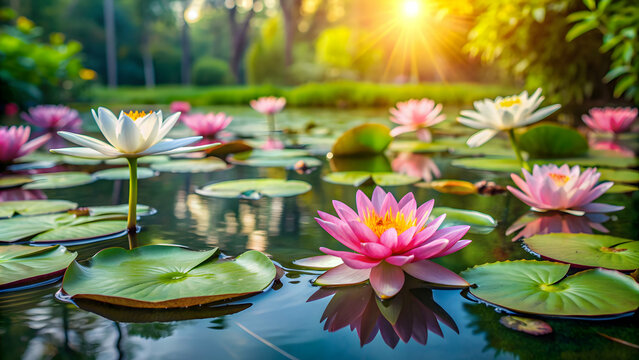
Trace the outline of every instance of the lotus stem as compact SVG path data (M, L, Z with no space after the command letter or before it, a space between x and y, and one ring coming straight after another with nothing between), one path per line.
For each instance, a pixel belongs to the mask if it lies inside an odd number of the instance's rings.
M529 171L531 170L529 165L523 158L521 151L517 142L515 138L514 130L510 129L509 131L508 129L508 134L510 141L512 147L519 162L521 167Z
M274 134L276 129L275 128L275 118L274 114L269 114L268 116L267 114L267 118L269 133L269 139L273 139Z
M137 194L138 185L137 182L137 158L127 158L128 163L130 172L129 185L129 205L127 223L127 229L129 234L137 232L136 221Z

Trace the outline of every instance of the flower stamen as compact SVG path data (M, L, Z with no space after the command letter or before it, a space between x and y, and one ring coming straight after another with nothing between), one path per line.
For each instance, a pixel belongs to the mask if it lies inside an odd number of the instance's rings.
M570 177L569 176L555 173L549 173L548 175L553 181L556 185L560 187L566 184L570 179Z
M143 118L148 115L154 112L152 111L151 110L148 114L144 111L136 111L138 110L134 111L125 112L126 115L134 121L139 120L137 119Z
M506 108L511 107L515 105L519 105L523 102L521 100L518 96L514 96L512 97L508 97L501 100L497 102L497 105L502 108Z
M378 236L380 236L387 230L394 227L399 235L411 227L416 226L416 219L412 216L405 217L403 213L399 212L395 214L389 209L384 216L381 217L374 212L368 213L364 218L362 222Z

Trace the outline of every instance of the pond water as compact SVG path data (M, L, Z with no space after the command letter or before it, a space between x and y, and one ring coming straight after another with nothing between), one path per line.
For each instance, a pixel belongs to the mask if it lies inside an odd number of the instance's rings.
M372 307L370 287L360 286L322 294L311 282L322 272L301 270L292 264L292 260L320 254L318 247L340 248L340 244L326 233L314 220L318 210L334 213L331 201L336 198L354 208L356 187L325 183L320 176L330 172L330 164L323 156L324 165L312 173L303 175L284 169L235 166L227 170L201 174L161 174L157 177L140 180L139 202L157 208L157 214L141 218L140 244L179 244L195 249L218 247L227 255L238 255L248 249L263 251L287 271L281 281L261 294L227 303L174 311L125 311L96 307L90 312L54 299L59 283L18 292L0 293L0 354L2 359L85 358L172 359L228 358L233 359L419 358L475 359L546 358L578 359L595 358L636 359L639 350L605 339L599 333L637 342L637 316L608 321L547 320L555 331L550 335L536 337L507 329L498 322L502 314L487 306L462 297L459 290L434 290L419 288L401 293L407 313L396 330L382 325L379 332L365 333L353 315L366 306ZM535 259L506 234L506 229L528 211L527 206L508 193L493 196L444 194L414 186L388 187L398 198L412 190L420 204L434 197L436 205L475 210L490 214L500 223L490 234L467 234L474 242L465 249L435 261L457 272L478 264L511 259ZM253 200L230 200L206 198L195 194L194 189L210 183L235 179L265 177L303 180L314 186L310 192L296 197ZM100 180L91 184L67 189L44 191L48 199L69 199L84 206L126 203L127 182ZM627 207L605 224L613 235L634 239L638 237L638 192L628 194L604 195L604 202ZM347 127L366 120L385 121L385 110L333 111L288 111L288 120L301 116L319 123L332 121ZM434 154L433 159L444 179L489 180L506 185L508 175L461 169L451 166L451 156ZM126 236L68 248L79 253L79 260L87 259L103 248L128 245ZM234 125L239 129L261 126L262 119L243 108L225 110L239 118ZM374 324L380 312L368 311L366 322ZM414 331L414 338L405 343L396 334L409 338ZM176 134L189 133L185 128L178 128ZM363 187L369 196L373 187Z

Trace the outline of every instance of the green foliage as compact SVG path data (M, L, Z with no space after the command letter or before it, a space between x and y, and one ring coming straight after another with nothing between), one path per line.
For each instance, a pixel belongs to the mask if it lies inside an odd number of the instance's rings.
M230 71L228 64L223 60L207 57L202 57L196 61L193 67L192 74L193 82L197 85L219 85L229 83L230 81L229 77Z
M282 20L278 17L274 17L265 21L262 26L258 35L247 51L246 60L246 70L248 83L253 84L282 84L286 79L286 75L284 63L284 38Z
M560 126L549 124L541 124L533 127L526 131L519 139L521 149L529 153L532 158L552 158L571 157L584 155L588 150L588 143L584 136L575 130Z
M615 82L614 96L619 97L623 96L627 99L632 99L635 103L639 103L639 57L637 53L639 49L639 39L636 35L639 31L639 9L635 0L603 0L599 1L589 0L584 0L587 10L573 13L567 19L575 23L566 36L567 41L573 41L594 30L603 34L603 40L599 49L601 53L609 53L611 61L610 67L603 80L609 82Z

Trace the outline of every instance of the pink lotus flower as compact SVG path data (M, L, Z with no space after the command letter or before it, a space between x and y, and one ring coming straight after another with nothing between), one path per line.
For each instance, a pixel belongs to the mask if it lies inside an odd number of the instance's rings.
M377 186L370 200L361 190L357 192L357 213L340 201L334 200L333 204L339 217L318 211L320 217L315 220L334 238L355 252L338 251L320 247L321 251L327 254L340 257L344 263L328 271L316 280L315 284L331 286L356 284L369 280L372 287L381 298L391 298L400 291L405 281L404 271L414 277L425 281L446 286L465 287L469 284L455 273L437 264L427 260L456 252L469 244L471 240L461 240L468 230L470 226L455 226L439 229L445 218L445 214L438 217L427 224L429 216L434 204L433 199L417 208L413 193L409 193L398 202L391 193L387 193Z
M266 150L277 150L284 149L284 144L279 140L272 138L268 138L265 143L261 146L261 149Z
M184 115L181 117L182 121L198 135L205 137L214 138L218 133L229 125L233 118L221 112L220 113L196 114Z
M620 210L624 207L592 202L603 194L612 186L614 182L607 182L597 185L600 175L595 168L589 168L580 173L579 165L569 168L567 164L560 167L553 165L546 165L540 166L534 165L532 176L527 170L522 169L525 181L515 174L511 174L512 179L521 191L510 186L506 187L510 192L526 204L531 206L534 211L542 212L552 210L562 211L575 215L582 215L587 212L592 213L602 213Z
M394 171L399 173L421 178L428 182L432 181L434 178L438 178L441 176L441 172L435 163L429 156L420 154L410 153L401 153L392 161L391 166Z
M191 110L191 106L189 102L183 101L175 101L170 104L170 112L173 113L179 112L183 114L188 114Z
M623 108L619 107L615 108L608 107L604 108L591 108L588 115L583 115L582 119L592 130L611 133L621 133L627 131L637 117L638 113L638 109L627 107Z
M578 216L566 213L553 211L544 213L528 213L520 218L506 230L506 235L510 235L521 229L511 240L515 241L521 238L528 238L537 235L556 233L581 233L592 234L594 229L603 233L608 233L609 231L602 223L608 221L609 217L601 213L585 214L585 216Z
M396 108L389 109L392 115L390 120L401 125L392 129L390 135L395 137L403 133L416 131L418 139L425 142L430 142L432 138L430 131L427 128L432 126L445 120L446 116L441 113L442 107L441 103L436 105L434 101L429 99L425 99L417 100L413 99L406 102L400 102L396 104Z
M30 128L23 126L18 127L13 126L11 127L0 127L0 164L7 164L20 157L27 155L41 146L49 140L51 136L50 134L46 134L32 140L28 141L30 133Z
M273 115L282 111L282 110L286 104L286 99L282 97L278 98L272 96L268 97L261 97L256 100L252 100L249 105L255 110L265 115Z
M72 131L76 132L80 131L82 121L77 111L68 107L61 105L40 105L35 107L29 108L28 113L24 112L20 115L24 120L34 125L47 131Z

